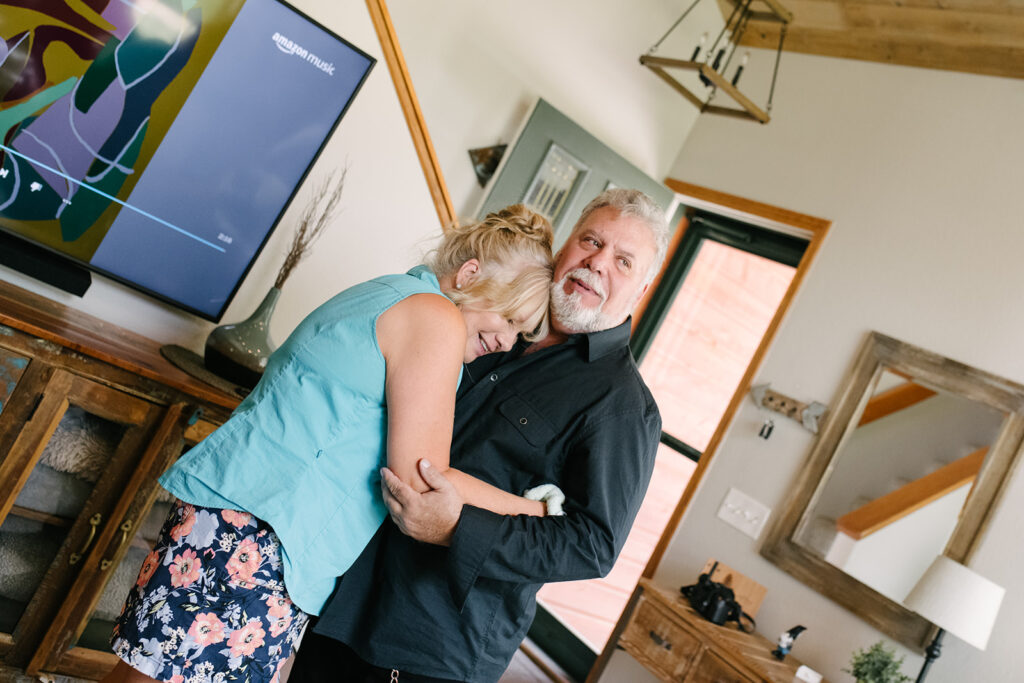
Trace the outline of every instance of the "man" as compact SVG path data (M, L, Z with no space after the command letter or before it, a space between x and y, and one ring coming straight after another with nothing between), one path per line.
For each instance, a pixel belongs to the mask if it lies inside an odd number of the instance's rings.
M527 347L482 358L466 367L457 402L451 465L506 490L517 492L552 482L564 492L564 516L502 516L464 504L442 475L421 465L421 472L432 490L418 494L384 469L384 493L393 521L386 521L365 551L339 582L313 633L307 633L295 663L290 683L333 681L498 681L534 618L536 593L544 582L595 578L610 571L632 525L652 472L661 423L657 408L629 353L630 314L656 274L667 248L668 234L663 213L645 194L632 190L610 190L590 202L557 258L553 280L550 335Z

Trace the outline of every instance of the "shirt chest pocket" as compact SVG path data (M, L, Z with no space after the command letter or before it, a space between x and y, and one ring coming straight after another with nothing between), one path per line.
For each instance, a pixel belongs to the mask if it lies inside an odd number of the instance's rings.
M549 443L555 436L555 431L549 423L541 417L539 413L524 400L516 396L512 396L499 405L499 412L511 425L513 429L521 435L529 444L535 447L542 447Z

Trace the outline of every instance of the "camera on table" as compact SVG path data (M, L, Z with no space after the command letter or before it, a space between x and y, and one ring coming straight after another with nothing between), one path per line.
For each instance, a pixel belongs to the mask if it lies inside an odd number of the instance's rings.
M694 610L716 625L723 625L728 621L736 621L741 630L749 630L744 628L741 619L749 620L751 627L749 631L753 631L754 621L750 616L743 612L741 606L736 602L733 590L723 584L713 581L711 577L718 565L716 561L709 571L700 575L696 584L682 587L680 591L689 601Z

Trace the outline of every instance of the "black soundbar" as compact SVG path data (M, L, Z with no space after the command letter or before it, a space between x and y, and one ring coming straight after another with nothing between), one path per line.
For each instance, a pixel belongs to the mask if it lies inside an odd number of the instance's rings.
M85 268L40 246L30 243L6 232L0 231L0 264L77 296L82 297L91 284L91 272Z

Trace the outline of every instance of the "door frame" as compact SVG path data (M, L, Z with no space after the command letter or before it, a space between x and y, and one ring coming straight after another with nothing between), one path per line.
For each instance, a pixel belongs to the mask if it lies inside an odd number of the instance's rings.
M795 273L710 440L676 506L641 576L648 579L653 577L682 519L740 406L750 389L753 380L796 294L799 290L831 226L831 221L763 203L671 178L665 179L665 185L677 193L682 204L732 217L763 227L807 237L808 244ZM586 683L596 683L606 667L631 614L630 602L623 612L602 651L597 658L586 679ZM638 306L634 315L634 330L648 309L654 294L690 226L685 218L673 238L666 261L652 286Z
M404 56L387 7L386 0L366 0L367 7L395 88L424 177L442 229L446 231L458 225L458 219L426 125Z

